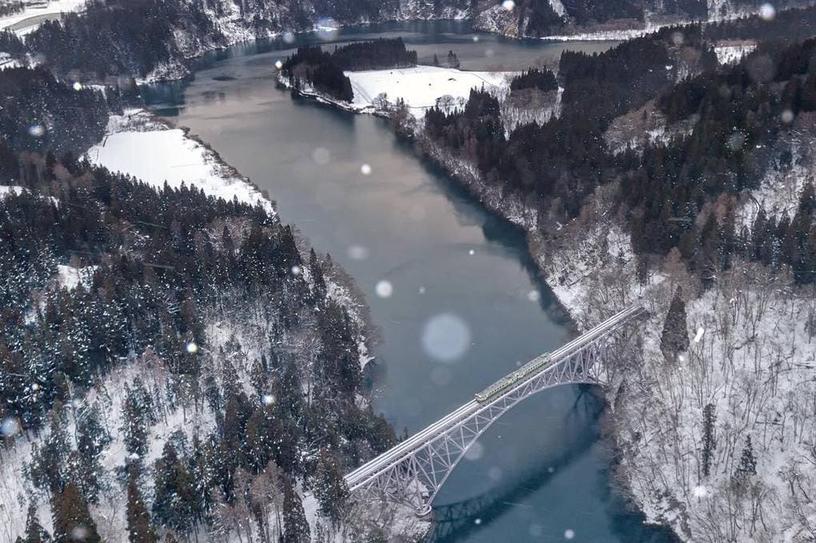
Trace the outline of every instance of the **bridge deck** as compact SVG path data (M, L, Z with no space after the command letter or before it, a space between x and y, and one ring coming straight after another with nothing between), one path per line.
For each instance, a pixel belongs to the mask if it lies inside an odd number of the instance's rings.
M627 321L637 317L644 312L642 306L636 305L618 313L548 355L550 359L550 363L533 372L488 403L480 403L474 400L468 401L457 409L385 452L345 476L346 483L352 491L383 471L424 446L448 429L467 419L506 394L540 375L543 372L555 366L564 358L598 339Z

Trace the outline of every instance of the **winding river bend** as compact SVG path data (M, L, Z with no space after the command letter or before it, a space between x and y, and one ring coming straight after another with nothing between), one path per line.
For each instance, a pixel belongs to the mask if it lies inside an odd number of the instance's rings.
M208 142L222 157L277 200L283 220L294 223L318 250L330 253L353 277L365 295L380 337L375 347L376 365L371 375L375 405L399 431L412 432L437 419L516 366L567 341L574 333L547 289L537 278L520 232L488 213L442 174L418 161L411 148L397 142L384 119L347 113L293 98L273 85L274 63L297 45L308 42L338 42L384 36L402 36L424 64L454 49L464 69L520 70L535 65L556 63L563 49L602 51L612 43L554 43L510 41L472 32L462 23L406 23L344 30L334 35L299 36L296 43L275 41L234 48L203 60L194 81L151 88L149 98L155 110ZM434 541L479 542L511 541L660 542L671 540L663 530L644 526L640 515L626 511L611 488L609 476L610 455L598 434L603 405L594 391L562 386L524 402L496 424L451 477L437 501Z

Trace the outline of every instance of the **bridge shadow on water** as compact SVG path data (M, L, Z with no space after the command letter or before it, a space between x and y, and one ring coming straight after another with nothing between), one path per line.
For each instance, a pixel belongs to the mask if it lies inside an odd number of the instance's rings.
M546 485L566 468L590 452L599 439L599 425L606 406L602 396L592 385L581 385L573 404L564 417L565 424L578 419L591 422L587 431L573 435L568 446L542 458L535 467L514 475L511 480L484 493L461 501L433 507L433 528L426 538L425 543L450 543L468 541L470 536L485 529ZM644 517L640 512L634 511L610 487L597 489L608 496L612 529L620 539L629 543L679 543L679 539L668 529L643 524Z

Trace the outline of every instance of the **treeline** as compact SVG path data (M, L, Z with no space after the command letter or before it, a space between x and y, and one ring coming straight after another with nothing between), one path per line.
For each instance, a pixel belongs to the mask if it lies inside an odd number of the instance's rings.
M0 16L6 16L21 12L24 9L25 5L22 1L11 1L0 5Z
M293 88L300 89L303 82L308 82L317 90L344 101L353 101L353 93L349 79L343 72L347 70L359 70L397 68L415 66L417 61L417 52L407 50L401 38L394 39L381 39L365 42L358 42L335 48L332 52L325 51L319 46L308 46L299 48L295 54L287 58L282 67L282 73L288 77Z
M39 67L34 69L18 68L7 69L0 72L0 133L3 137L0 146L15 151L43 151L50 150L59 155L69 153L80 154L102 138L107 123L109 106L117 109L116 94L112 92L110 105L101 93L88 88L75 88L58 81L47 69Z
M778 9L773 18L764 18L758 15L706 24L704 28L704 35L707 40L749 39L767 41L782 41L791 42L800 41L816 35L816 7L811 6L786 10Z
M341 46L335 46L331 59L343 69L351 71L414 67L417 63L417 52L412 50L407 50L402 37L391 39L380 38L375 40L363 42L356 42Z
M541 69L533 68L513 78L510 85L511 92L526 89L537 89L544 92L557 90L558 84L555 75L550 71L546 69Z
M0 52L8 53L12 58L19 59L23 58L28 50L23 41L13 32L6 30L2 30L0 33Z
M353 100L353 92L349 78L345 75L342 67L333 61L331 53L322 50L321 46L307 46L299 48L296 53L288 58L283 64L282 71L288 78L293 89L300 90L305 82L311 85L316 90L329 95L337 99L349 102Z

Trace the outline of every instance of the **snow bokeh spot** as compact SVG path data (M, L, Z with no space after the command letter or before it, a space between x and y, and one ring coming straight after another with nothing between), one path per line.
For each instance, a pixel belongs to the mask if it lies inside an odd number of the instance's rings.
M575 531L571 529L567 529L564 533L564 538L568 540L574 539L575 535Z
M372 173L372 169L370 165L366 163L365 163L361 165L361 173L366 176L371 174Z
M291 271L293 275L300 275L302 270L301 270L300 266L296 265L294 266L292 266Z
M787 109L783 111L781 115L781 119L783 123L788 124L792 123L795 117L794 112L789 109Z
M481 525L482 521L482 519L481 518L477 518L474 520L474 524L477 525Z
M471 447L466 451L465 456L466 459L473 461L480 459L484 453L484 448L478 441L473 443Z
M537 303L541 298L541 295L539 291L535 289L532 290L527 293L527 299L531 302Z
M515 7L515 3L514 0L504 0L502 3L502 8L508 11L512 11Z
M332 17L324 17L319 19L316 26L317 33L319 38L326 41L333 40L336 38L339 31L339 25Z
M274 396L270 394L266 394L262 396L262 402L263 404L268 406L274 404L275 400Z
M471 341L471 332L466 322L459 316L449 313L444 313L433 317L425 324L422 334L422 344L425 351L431 358L443 362L453 362L458 360L468 351Z
M41 124L36 124L29 127L28 131L31 136L37 138L42 137L45 133L45 129Z
M186 346L186 351L190 354L194 354L198 352L198 347L196 343L194 342L189 342Z
M281 70L283 67L283 62L279 59L275 62L275 66L277 70Z
M294 43L295 39L295 37L294 33L290 31L285 31L282 37L282 38L285 43L290 44Z
M369 250L365 247L361 245L353 245L348 248L347 253L349 257L353 260L364 260L368 258L369 254Z
M81 525L80 525L73 528L70 535L72 541L84 541L88 538L89 533L88 529Z
M776 13L775 7L770 3L765 3L760 7L759 14L761 18L767 21L774 20Z
M331 155L328 149L321 147L316 147L312 153L312 157L315 162L320 165L324 165L328 164L331 158Z
M692 491L693 496L696 498L704 498L709 495L709 491L707 487L703 485L697 485Z
M74 82L73 84L73 88L75 91L79 91L82 90L83 87L81 83L79 82Z
M387 280L381 280L376 284L375 289L377 295L381 298L388 298L392 296L393 292L393 286L391 282Z
M0 425L0 434L5 438L12 437L18 434L20 430L20 425L16 418L9 417L4 419Z

